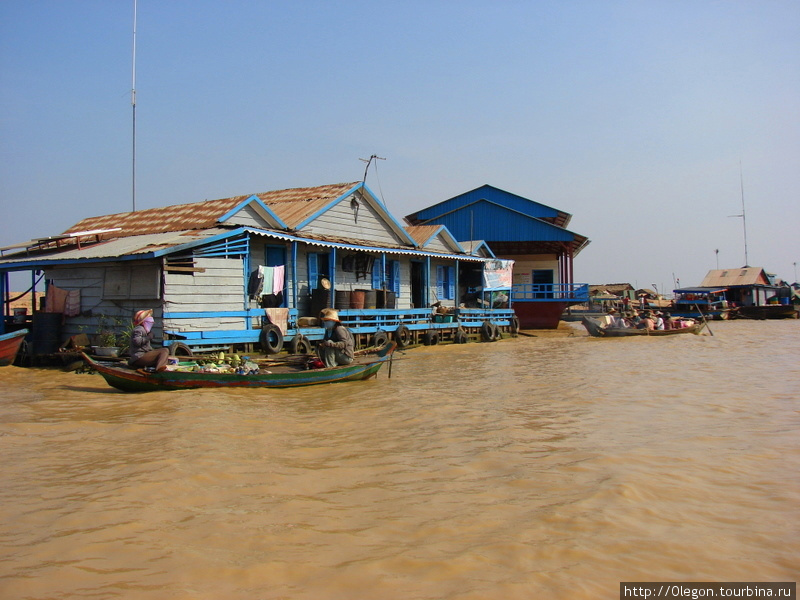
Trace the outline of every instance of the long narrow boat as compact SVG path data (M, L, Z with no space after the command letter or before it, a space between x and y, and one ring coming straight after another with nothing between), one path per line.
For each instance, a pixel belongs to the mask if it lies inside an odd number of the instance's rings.
M396 348L396 343L391 342L382 347L375 355L357 358L352 364L329 368L305 369L289 366L270 367L271 372L255 374L212 373L177 370L168 370L160 372L150 372L129 368L115 364L96 361L83 353L83 358L91 367L102 375L110 386L126 392L138 392L220 387L241 388L287 388L348 381L364 380L376 376L381 367L392 359L392 355Z
M610 326L610 321L605 317L596 318L588 317L584 317L583 323L589 334L595 337L617 337L640 336L652 336L656 337L691 333L698 334L704 326L704 322L698 321L687 327L664 330L651 330L632 328L627 328Z
M23 340L28 333L27 328L10 333L0 335L0 367L13 364Z

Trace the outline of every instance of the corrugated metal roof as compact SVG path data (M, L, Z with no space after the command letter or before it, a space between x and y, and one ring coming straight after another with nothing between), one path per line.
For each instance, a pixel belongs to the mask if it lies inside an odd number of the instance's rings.
M329 204L358 185L358 181L354 183L343 183L305 188L296 188L256 194L290 229L294 229L312 215L323 209Z
M571 219L571 215L565 212L503 190L490 185L486 184L473 190L461 194L407 216L406 218L409 222L414 224L427 221L439 221L449 212L460 209L467 205L483 201L488 201L499 204L505 207L542 220L553 223L559 227L566 227Z
M118 237L212 228L218 223L218 219L250 197L250 195L229 198L141 210L140 211L85 218L64 232L67 233L95 229L106 229L119 227L121 231L116 234Z
M424 246L437 231L441 229L441 225L416 225L406 226L405 229L412 238L420 247Z
M28 253L21 253L0 259L0 266L11 263L20 264L54 260L59 261L108 259L121 258L127 256L150 253L213 237L230 230L218 228L214 228L201 231L193 231L169 232L123 237L84 246L80 248L73 245L59 249L52 248L42 251L32 251Z
M354 183L342 183L322 186L290 189L236 196L222 199L175 205L87 218L82 220L63 233L100 229L121 228L116 237L132 236L156 233L210 228L218 224L221 218L251 197L256 196L271 209L291 228L344 194L358 184Z
M700 285L700 287L723 287L738 286L761 285L770 285L764 269L759 267L744 267L736 269L710 270Z

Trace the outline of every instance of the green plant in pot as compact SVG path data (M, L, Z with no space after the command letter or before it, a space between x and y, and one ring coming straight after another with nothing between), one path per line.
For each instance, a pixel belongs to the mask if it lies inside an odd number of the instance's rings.
M98 320L98 328L96 353L100 356L118 356L121 350L127 349L130 344L131 333L133 328L129 321L121 317L104 315L101 314Z

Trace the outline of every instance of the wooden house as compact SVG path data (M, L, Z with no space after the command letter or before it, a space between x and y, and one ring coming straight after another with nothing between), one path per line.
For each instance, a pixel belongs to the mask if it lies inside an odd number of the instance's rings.
M798 318L799 314L793 305L791 289L776 282L775 275L768 273L764 268L744 266L740 268L710 270L700 285L698 290L715 290L724 295L725 300L732 310L732 316L757 319L776 318Z
M573 282L573 259L589 242L588 238L566 229L572 216L565 212L488 185L485 185L406 216L407 222L420 226L440 225L445 227L459 240L482 240L498 259L514 260L511 300L522 327L539 328L555 328L566 307L588 301L588 284ZM470 243L461 241L462 247Z
M488 321L492 327L513 327L513 312L508 309L479 308L458 313L458 318L437 320L432 311L457 313L459 281L494 266L495 258L486 244L465 249L445 226L407 227L400 223L363 183L346 183L308 188L290 189L83 219L62 234L4 248L0 263L0 297L9 300L8 273L15 271L41 272L46 286L47 303L32 315L36 352L47 353L69 336L82 332L98 333L98 320L112 320L122 329L136 309L153 308L156 318L155 338L172 347L206 348L258 343L269 351L280 351L284 341L293 342L293 349L308 349L303 343L321 338L322 330L314 320L323 306L335 306L363 346L396 335L404 343L419 341L434 343L443 335L455 335L457 330L479 332ZM8 313L0 327L11 326Z

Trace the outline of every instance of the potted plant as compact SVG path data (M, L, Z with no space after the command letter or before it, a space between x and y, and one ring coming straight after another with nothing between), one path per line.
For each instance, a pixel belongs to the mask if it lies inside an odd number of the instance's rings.
M120 350L129 346L132 329L132 325L120 317L112 317L102 314L100 314L98 321L97 345L94 350L96 355L108 357L116 357L120 355Z

